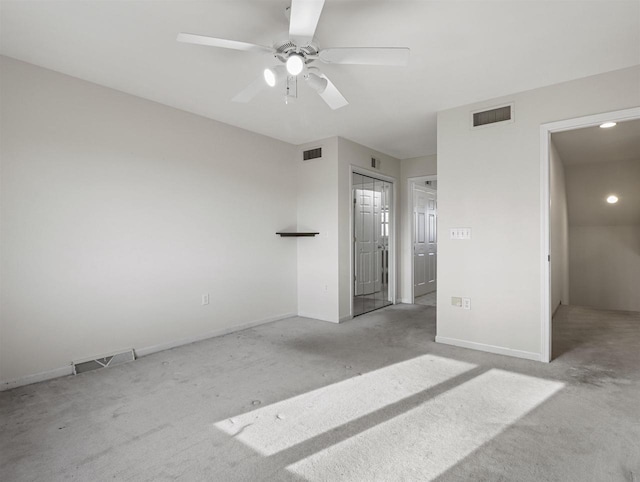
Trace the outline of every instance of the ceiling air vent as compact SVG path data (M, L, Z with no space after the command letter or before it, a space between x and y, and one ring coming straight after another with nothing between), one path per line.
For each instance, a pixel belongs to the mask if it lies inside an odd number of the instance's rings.
M513 121L513 103L508 105L499 107L488 110L480 111L472 113L472 127L479 127L493 124L508 121Z
M322 147L312 149L303 151L303 161L306 161L314 159L321 158L322 156Z

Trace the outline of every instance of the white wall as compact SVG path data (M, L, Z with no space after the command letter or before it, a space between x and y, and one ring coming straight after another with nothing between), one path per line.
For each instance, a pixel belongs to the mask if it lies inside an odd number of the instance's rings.
M613 310L640 311L640 225L633 226L570 226L570 271L572 304Z
M431 155L415 158L401 160L400 199L400 236L401 240L400 247L399 294L399 299L404 303L411 303L411 288L413 283L411 266L413 262L412 225L412 212L413 208L410 204L409 178L424 176L437 175L437 155Z
M319 236L311 238L291 238L287 241L297 243L298 257L298 313L302 316L333 322L339 322L338 256L338 140L336 137L299 146L296 160L297 172L297 225L299 230L319 232ZM302 162L302 151L316 147L322 147L322 158Z
M298 198L298 227L321 232L316 238L299 238L298 243L298 307L299 315L337 323L350 317L351 303L351 262L350 213L351 207L350 174L351 165L375 172L371 167L371 156L381 160L380 173L398 179L400 174L400 161L391 157L343 138L334 137L298 146L297 174ZM301 161L303 150L322 146L323 158L309 161Z
M632 160L595 162L568 164L565 169L566 176L569 225L593 226L614 225L640 225L640 158ZM610 204L605 201L610 194L616 194L619 198L619 202L615 204Z
M295 148L285 143L14 60L1 57L1 214L2 220L0 352L0 379L4 382L66 366L70 361L126 348L142 348L168 344L238 327L248 323L296 313L296 245L275 235L278 230L296 224ZM210 305L200 305L203 292L211 295Z
M551 308L553 313L560 304L569 304L569 236L568 213L565 174L565 167L554 143L551 141L550 150L550 238L551 260Z
M472 239L468 241L452 241L445 235L439 238L437 341L536 359L541 357L541 260L547 256L541 243L541 224L540 125L544 123L633 107L640 105L640 66L547 87L440 112L438 116L438 171L439 223L440 233L447 233L451 227L472 227ZM496 106L515 101L515 121L474 130L470 128L470 113L475 110ZM471 311L451 306L451 296L471 297Z
M567 192L569 205L570 291L572 304L615 310L640 311L640 160L630 161L611 161L603 158L603 162L581 163L572 164L566 167ZM617 204L607 204L604 199L611 193L616 193L620 199Z
M352 246L350 213L353 205L350 184L350 172L351 166L365 169L372 172L374 176L376 171L384 175L394 178L394 198L396 205L399 198L397 182L400 177L400 160L343 138L338 138L338 186L339 192L338 201L339 257L338 263L339 269L339 320L349 319L352 301L351 294L352 279L351 274L351 254ZM377 170L371 168L371 157L381 160L381 168ZM396 224L396 244L399 240L399 234L398 224ZM396 267L398 259L398 251L396 247ZM395 210L396 216L399 211L396 206Z

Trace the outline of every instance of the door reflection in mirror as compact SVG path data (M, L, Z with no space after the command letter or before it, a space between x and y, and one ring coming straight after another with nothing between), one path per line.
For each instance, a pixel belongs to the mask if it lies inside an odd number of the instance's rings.
M353 242L354 278L353 316L355 316L387 306L392 304L389 287L389 240L392 222L392 184L372 177L357 173L353 173L353 202L354 238Z

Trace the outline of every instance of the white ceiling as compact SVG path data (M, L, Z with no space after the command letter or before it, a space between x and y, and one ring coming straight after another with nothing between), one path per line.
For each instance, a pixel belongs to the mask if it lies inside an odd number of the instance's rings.
M332 112L315 93L301 85L297 102L286 105L274 91L265 91L249 104L231 103L230 98L260 75L264 67L272 64L272 57L177 43L176 33L183 31L268 45L286 36L288 22L283 13L288 0L56 1L0 1L0 50L2 54L296 144L339 135L402 159L436 153L436 111L447 108L640 64L640 2L636 0L562 1L480 1L327 0L316 34L321 47L358 46L406 46L412 48L409 67L348 66L326 65L323 70L351 103L348 107Z
M609 162L632 161L640 160L640 120L619 122L615 127L604 129L597 126L556 133L552 135L552 139L564 164L569 165L598 162Z

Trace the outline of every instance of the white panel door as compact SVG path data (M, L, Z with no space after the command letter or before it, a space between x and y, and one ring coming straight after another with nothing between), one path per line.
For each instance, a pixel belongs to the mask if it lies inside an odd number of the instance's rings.
M373 233L374 253L372 271L373 280L374 284L373 291L377 293L381 290L382 274L382 265L384 250L384 245L382 231L382 193L379 191L374 191L373 194Z
M375 266L377 255L377 247L374 226L375 208L374 204L375 202L374 191L366 189L355 189L355 248L356 274L355 295L361 295L374 293L376 282Z
M435 291L437 288L437 206L437 194L435 190L427 189L427 221L426 225L427 259L427 277L428 293Z
M437 251L437 215L436 192L420 185L414 184L413 189L413 198L414 204L413 208L414 226L413 254L414 272L414 297L416 297L435 291L437 286L436 277Z

